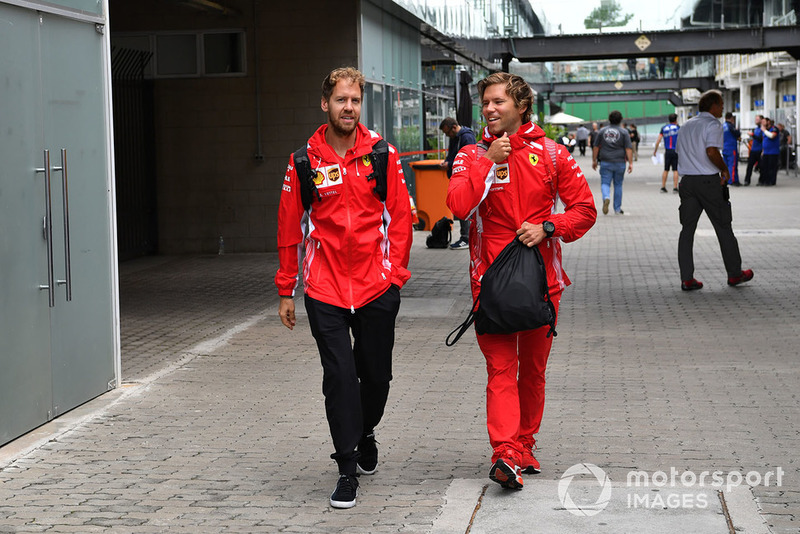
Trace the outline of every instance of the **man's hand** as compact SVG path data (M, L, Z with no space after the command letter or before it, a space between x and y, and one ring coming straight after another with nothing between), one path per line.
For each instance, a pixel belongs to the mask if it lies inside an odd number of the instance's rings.
M633 165L631 164L634 162L630 161L628 164L628 169L627 171L629 174L632 173L632 169Z
M520 241L528 247L532 247L543 241L547 235L543 228L543 224L532 224L528 222L523 222L520 228L516 232Z
M597 160L593 160L592 164L592 168L593 170L597 170L598 163Z
M485 156L496 164L506 160L511 153L511 145L506 131L503 136L494 140L491 144L486 153Z
M281 297L279 307L279 316L283 325L292 330L296 323L295 310L295 304L293 299Z
M720 172L720 185L725 185L730 179L729 169L728 171L727 167L725 170Z

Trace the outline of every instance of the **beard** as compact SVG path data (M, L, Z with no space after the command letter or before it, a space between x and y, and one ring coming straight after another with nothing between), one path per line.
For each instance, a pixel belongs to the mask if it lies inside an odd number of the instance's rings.
M329 123L333 130L336 135L344 137L348 136L354 132L358 126L360 117L356 117L351 127L350 125L346 125L342 122L329 116Z

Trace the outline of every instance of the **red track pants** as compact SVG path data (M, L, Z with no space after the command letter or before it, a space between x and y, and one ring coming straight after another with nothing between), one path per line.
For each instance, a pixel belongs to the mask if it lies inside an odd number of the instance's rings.
M486 359L488 376L487 393L487 426L491 444L494 449L507 445L519 450L534 443L533 435L538 433L543 413L545 398L545 370L552 343L553 337L546 337L550 327L545 326L537 329L511 334L489 334L477 335L478 343ZM561 297L560 293L552 297L557 315Z

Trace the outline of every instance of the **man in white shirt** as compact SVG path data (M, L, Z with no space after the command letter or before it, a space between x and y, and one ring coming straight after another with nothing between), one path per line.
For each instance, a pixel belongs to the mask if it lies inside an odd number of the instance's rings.
M728 276L728 285L735 286L753 279L753 270L741 270L741 258L737 240L732 229L732 215L728 189L729 171L720 152L723 145L723 128L718 119L722 117L724 106L723 96L719 91L711 90L702 94L698 105L700 113L688 121L681 129L677 144L678 160L678 172L681 176L679 191L681 203L679 213L682 226L678 247L678 260L681 278L681 289L687 291L701 289L704 285L694 278L693 239L699 217L705 211L715 230L720 246L724 263Z

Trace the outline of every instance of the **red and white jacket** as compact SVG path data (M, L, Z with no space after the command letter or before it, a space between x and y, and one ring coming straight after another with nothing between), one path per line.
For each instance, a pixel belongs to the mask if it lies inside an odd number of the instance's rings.
M292 155L285 175L279 208L277 237L279 257L279 268L275 277L275 283L281 296L293 296L298 283L298 265L302 262L304 291L312 298L339 307L354 309L369 303L388 289L392 283L400 287L410 278L408 266L412 234L410 203L403 172L396 149L391 144L387 172L387 198L383 203L374 191L375 181L366 179L372 172L369 155L380 136L359 123L355 143L342 160L325 141L326 124L318 129L308 141L308 154L312 169L317 171L316 185L322 201L314 199L307 213L303 208L297 174Z
M462 219L470 218L470 271L473 296L477 297L480 287L480 280L487 268L501 251L512 239L524 220L535 225L548 220L555 224L555 234L538 245L544 259L550 293L554 296L571 283L562 267L560 241L571 242L583 236L595 223L597 214L593 197L584 175L576 162L566 149L558 144L556 167L558 176L554 184L547 164L551 157L544 144L545 132L539 127L529 122L522 125L518 132L509 137L512 151L508 159L498 164L482 156L481 144L464 147L456 157L447 194L447 203L454 215ZM495 138L484 128L482 144L489 146ZM565 209L563 213L556 212L558 198L563 202Z

